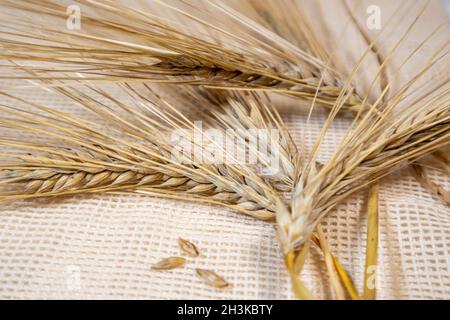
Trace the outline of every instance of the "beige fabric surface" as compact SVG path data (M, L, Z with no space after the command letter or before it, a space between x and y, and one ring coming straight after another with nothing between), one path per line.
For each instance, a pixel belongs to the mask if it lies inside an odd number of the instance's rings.
M138 195L103 194L71 197L56 199L0 204L0 299L265 299L293 299L273 225L218 207ZM380 199L380 237L377 294L378 299L450 299L450 209L420 185L409 173L408 169L403 169L382 181ZM365 192L347 200L334 209L322 222L332 251L355 281L358 290L362 292L366 229ZM326 116L324 110L314 113L306 131L307 110L297 108L284 110L295 102L286 100L282 105L283 115L295 138L311 147ZM305 285L321 298L331 298L324 261L319 251L314 247L302 275ZM185 268L164 272L155 272L150 269L151 265L165 257L179 255L177 237L186 238L197 244L203 254L200 258L190 259ZM326 161L346 131L351 120L339 117L333 124L320 153L320 160ZM20 90L22 96L39 103L57 106L65 111L78 112L62 98L41 89ZM232 283L232 287L224 290L208 287L194 275L195 267L213 269ZM427 170L432 179L450 191L450 178L438 171ZM2 82L2 87L11 86L11 82Z

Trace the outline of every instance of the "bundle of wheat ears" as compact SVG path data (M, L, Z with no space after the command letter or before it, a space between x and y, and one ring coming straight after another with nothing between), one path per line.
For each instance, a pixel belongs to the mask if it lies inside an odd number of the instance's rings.
M420 184L446 205L450 204L450 193L426 173L430 168L448 175L449 157L446 149L450 141L450 99L448 81L448 21L444 18L430 28L422 27L430 8L441 3L405 1L383 12L381 27L373 31L366 26L365 6L360 3L342 0L335 16L339 16L342 36L350 30L360 39L358 57L349 63L339 38L328 42L322 38L327 34L323 3L299 0L191 1L117 1L103 0L55 1L41 0L15 1L1 0L0 55L3 84L0 88L0 203L41 203L37 198L57 199L62 203L75 194L109 193L119 196L131 193L221 206L274 225L282 258L296 299L318 299L300 278L312 244L322 252L331 297L338 299L374 299L378 295L370 277L377 266L378 247L380 179L407 167ZM338 205L359 192L368 193L366 259L362 291L355 286L353 277L331 251L321 220ZM310 119L315 113L328 112L312 144L294 137L278 108L280 101L290 101L292 113L306 111L307 119L303 132L311 129ZM318 155L334 123L341 118L346 118L346 132L326 160ZM33 89L55 94L74 107L69 111L24 97L23 92ZM176 152L180 141L174 138L174 132L202 138L191 143L194 153ZM203 133L211 128L238 142L231 151L216 137ZM252 144L260 132L270 132L263 139L269 150L261 150ZM212 271L197 269L203 275L228 283ZM179 266L184 266L185 258L162 261L165 270L172 260ZM226 162L212 159L212 149L218 150ZM411 36L417 40L414 46L404 44Z

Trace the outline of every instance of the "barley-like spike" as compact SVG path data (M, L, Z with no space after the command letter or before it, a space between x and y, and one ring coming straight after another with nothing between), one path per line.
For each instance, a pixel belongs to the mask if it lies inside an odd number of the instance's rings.
M162 260L155 264L150 268L153 270L169 270L183 267L186 263L186 259L181 257L170 257Z
M220 276L215 272L211 270L197 268L195 271L198 277L199 277L207 284L214 287L219 288L226 288L231 286L231 284L227 282L224 278Z
M1 194L0 200L12 200L83 193L115 191L121 190L158 192L162 195L174 192L186 192L194 195L197 199L233 207L253 216L266 220L274 217L276 193L269 185L250 168L245 166L223 165L217 166L189 163L179 163L173 160L171 154L173 146L169 139L156 129L159 124L153 122L141 111L132 109L118 100L113 100L121 109L133 116L136 122L145 120L143 128L149 130L144 132L129 120L126 122L107 106L96 102L90 96L74 88L58 88L57 91L96 113L107 121L113 121L118 127L103 128L99 131L94 124L21 99L5 93L0 93L29 106L45 112L46 116L34 114L30 111L21 111L4 106L3 109L14 117L14 121L4 119L0 120L0 125L38 133L45 133L55 145L62 141L71 147L66 149L50 148L51 142L2 140L0 144L34 151L27 156L19 154L13 156L10 169L19 167L23 169L10 171L4 183L18 186L17 191ZM121 134L128 139L119 139L111 136L106 130L121 130ZM169 115L155 107L151 110L164 118ZM177 116L179 122L189 124L185 118L173 113L172 118ZM121 88L132 94L137 91L125 86ZM96 89L98 93L112 99L107 93ZM136 138L142 139L140 144L130 141ZM46 131L46 127L54 128L54 132ZM144 99L142 92L135 99ZM65 121L65 127L60 126L61 121Z
M179 246L182 252L192 257L197 257L201 254L200 253L196 245L189 241L181 238L179 238L178 241Z

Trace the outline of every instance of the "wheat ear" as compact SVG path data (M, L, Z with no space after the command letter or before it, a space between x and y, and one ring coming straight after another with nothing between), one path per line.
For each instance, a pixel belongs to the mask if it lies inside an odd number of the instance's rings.
M21 141L2 139L0 144L25 150L34 151L32 155L16 154L4 156L4 160L12 159L8 162L4 162L1 168L5 174L1 177L0 184L20 187L14 191L1 194L0 201L62 196L79 193L91 193L129 191L175 198L181 193L189 193L194 201L204 202L222 205L264 220L271 219L275 211L269 207L275 202L274 194L268 197L255 195L255 190L260 188L253 182L250 186L245 186L247 180L236 169L230 170L231 166L198 166L194 168L171 163L167 157L154 157L156 153L168 153L170 144L160 135L156 135L155 128L147 126L151 121L141 111L128 106L99 89L90 88L92 91L112 101L129 115L146 124L145 136L130 120L124 121L110 106L100 103L89 94L74 88L64 88L54 87L56 91L97 114L110 123L115 123L118 129L135 138L147 139L149 146L136 145L122 139L113 141L113 136L105 133L93 123L47 108L4 93L9 98L45 113L45 115L6 106L2 107L12 119L2 121L3 126L29 131L37 134L56 129L70 136L49 134L55 139ZM252 128L277 128L282 132L280 141L271 141L284 145L279 149L283 163L277 181L282 190L289 190L300 163L296 158L297 151L277 111L262 103L254 94L245 96L226 94L223 102L208 108L209 120L226 128L231 128L238 132ZM120 87L138 101L148 100L144 90L137 90L131 86L125 85ZM166 122L169 117L174 121L181 123L187 120L176 114L169 115L152 106L151 111ZM187 95L198 103L202 101L198 92L187 90ZM59 123L63 120L66 130L56 124L57 118ZM81 144L82 136L91 137ZM208 97L209 105L213 103L214 97ZM62 143L67 147L63 149L56 147ZM263 155L259 153L258 157L265 162ZM242 191L246 199L238 195ZM264 205L258 207L255 201ZM164 146L156 149L157 144ZM256 198L249 201L253 194ZM263 185L264 180L257 180ZM150 92L150 87L144 86Z
M427 64L389 99L384 99L396 77L392 78L376 101L372 105L369 112L354 123L343 142L329 161L321 168L317 168L315 161L318 146L337 111L342 105L348 93L343 91L329 117L315 147L294 191L291 207L281 207L277 212L279 237L286 256L300 251L302 246L310 237L318 222L337 202L371 184L408 162L413 161L448 144L450 140L450 115L449 91L445 87L446 81L440 82L420 96L408 100L409 108L402 108L400 104L415 93L407 93L412 85L434 65L440 62L448 43L444 43L430 58ZM394 109L403 110L393 117ZM352 74L361 66L359 62ZM415 54L416 49L405 61Z
M378 232L379 210L378 197L379 199L379 184L375 183L369 190L368 207L367 237L366 244L366 255L364 279L364 288L363 299L368 300L372 300L376 299L376 285L378 253Z

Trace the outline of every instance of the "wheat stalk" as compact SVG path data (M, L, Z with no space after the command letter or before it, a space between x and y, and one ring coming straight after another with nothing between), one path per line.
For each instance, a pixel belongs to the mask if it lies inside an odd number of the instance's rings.
M0 56L8 60L52 63L55 67L22 66L38 75L6 76L2 78L17 78L50 79L38 73L53 70L59 70L49 78L53 80L80 80L78 74L83 73L85 81L129 82L148 81L183 84L225 89L280 92L332 106L342 89L341 84L343 76L312 54L324 56L323 50L311 34L312 30L306 26L303 45L311 49L309 54L220 1L214 3L206 2L201 4L210 10L211 21L204 21L192 14L176 11L180 17L197 24L192 33L177 31L178 22L156 18L152 11L140 11L112 1L78 1L83 6L83 28L81 32L69 32L61 30L61 24L67 18L65 7L53 1L31 1L20 3L2 0L3 6L19 9L22 14L28 13L49 16L45 23L50 27L40 26L39 21L17 23L12 31L2 31L3 36L0 41L3 51ZM353 88L342 110L357 112L366 106ZM215 26L212 22L216 16L218 21L224 15L230 19L230 26ZM247 37L238 37L230 31L238 27L241 32L247 29ZM166 10L175 11L172 6L161 4ZM125 19L134 22L129 25L119 22ZM95 10L102 10L102 16L95 15ZM103 36L96 35L100 29ZM322 84L317 92L318 83ZM120 38L128 41L116 41ZM202 34L210 34L206 38Z
M86 104L88 103L85 101L90 101L91 103L93 102L88 99L89 96L83 95L82 92L76 91L72 92L67 89L64 89L58 88L58 90L64 92L68 97L73 96L78 101L82 101ZM17 128L24 129L24 127L19 126L17 121L13 122L5 120L4 121L3 123L11 126L15 126ZM94 109L91 105L90 109L92 110L96 110L101 114L112 122L113 122L110 117L111 115L107 113L108 114L102 113L105 111L101 110ZM60 113L56 113L52 113L55 114L59 116L58 121L62 121L59 119L62 118L66 120L71 118L66 115ZM81 128L83 128L82 123L81 124L79 120L75 121L72 120L72 123L75 123L77 126L77 130L79 130L81 125ZM307 296L307 294L303 290L301 285L297 283L298 288L299 288L300 292L303 292L303 295ZM133 132L137 129L136 128L130 127L128 127L127 131L132 132ZM80 137L85 135L87 136L89 135L85 132L84 131L84 135L78 132L80 136ZM109 148L105 143L105 148L103 149L111 149L110 145ZM93 158L102 158L100 152L100 155ZM88 130L90 135L94 130L90 129L92 130ZM40 107L42 108L39 109L49 111L44 108ZM32 119L27 118L27 122ZM129 176L129 172L124 175ZM38 121L37 124L43 124ZM115 122L119 121L116 118ZM48 123L45 123L46 126L48 126ZM58 185L63 185L60 183L58 183ZM96 144L99 141L95 141ZM136 146L135 149L139 149ZM98 91L96 92L102 92L100 91L96 90ZM127 144L129 146L133 146L128 144ZM70 157L74 157L73 155ZM109 153L108 156L110 156ZM77 164L72 164L75 165Z
M328 252L333 262L335 271L336 271L346 291L352 300L358 300L359 296L357 291L351 278L345 270L341 265L336 257L330 252ZM311 240L322 250L321 246L321 242L317 234L313 234ZM334 272L329 266L329 273ZM303 246L308 248L308 242ZM322 242L326 241L326 239L323 239Z
M196 201L219 204L265 220L277 217L280 240L284 250L286 265L297 295L306 298L314 298L297 277L308 251L303 245L313 237L322 249L337 297L342 298L343 294L337 279L338 274L351 297L356 292L337 261L332 255L319 228L319 238L311 234L320 219L339 201L391 172L404 163L412 161L447 144L450 137L448 91L440 84L411 103L411 109L394 116L394 110L399 106L414 80L388 99L389 86L384 67L391 54L384 61L378 53L380 72L375 78L381 78L382 95L373 103L355 93L350 79L343 85L339 83L340 75L323 62L327 57L305 28L302 39L310 39L302 49L294 48L282 38L273 48L252 37L248 44L249 50L236 50L244 43L224 29L196 16L195 12L185 12L181 15L221 35L208 37L178 31L175 22L157 18L149 12L141 11L108 1L79 1L88 8L107 10L107 18L99 18L93 11L85 16L86 28L92 33L74 34L57 30L56 24L49 28L40 28L48 34L24 33L28 26L18 24L13 32L2 32L5 37L0 42L3 49L2 58L20 61L50 62L58 67L59 76L53 76L49 67L29 67L15 64L12 68L28 72L20 79L38 79L108 122L107 133L102 126L2 93L46 115L9 106L0 107L9 117L0 120L1 126L47 136L47 140L40 139L26 140L6 138L0 140L0 145L33 151L32 156L23 153L2 154L0 185L19 185L19 190L1 194L0 200L12 200L87 192L131 191L175 198L183 193L191 193ZM332 106L330 117L324 127L324 133L336 113L344 109L357 111L359 123L351 128L341 147L324 167L316 163L316 147L307 162L303 163L290 149L295 147L277 113L262 103L260 96L185 89L194 100L207 102L212 108L203 111L209 121L223 129L236 128L236 136L250 128L276 128L284 133L279 143L282 170L276 177L266 177L259 169L238 165L201 165L197 163L181 164L172 160L169 153L173 146L166 136L167 128L192 128L192 123L172 106L152 92L147 92L147 85L138 88L128 84L117 86L141 105L136 108L89 84L96 82L141 82L146 80L224 89L283 92ZM218 0L209 6L209 10L243 22L249 30L258 30L258 35L266 39L281 33L275 27L276 15L259 17L260 23L254 22ZM52 1L33 1L18 4L2 0L4 5L57 18L65 18L65 8ZM58 80L72 80L75 86L88 83L87 89L111 102L114 107L96 100L94 96L74 87L70 88ZM294 195L288 208L277 191L286 191L294 189ZM264 164L272 160L257 152L258 159ZM113 18L121 16L134 22L129 25ZM113 35L127 36L127 42L114 40ZM371 42L368 49L379 53L376 43ZM95 34L95 28L107 32L103 35ZM125 133L126 137L117 138L117 133ZM432 91L444 90L432 97ZM123 119L116 109L127 115ZM427 68L439 59L433 58ZM30 40L49 42L36 44ZM28 40L17 40L18 36Z
M215 91L200 89L194 89L187 87L178 92L182 97L191 100L196 104L208 107L198 107L202 113L203 118L216 128L226 131L233 138L241 139L248 144L248 133L252 130L263 130L268 133L273 131L277 133L276 138L269 134L260 138L267 139L268 153L258 149L252 150L264 168L257 173L273 185L279 191L291 193L296 174L300 171L302 163L301 154L305 151L304 147L293 141L291 136L283 121L267 95L263 96L261 94L223 91ZM271 162L280 162L275 174L268 174Z
M411 170L413 175L422 186L432 192L436 196L442 200L446 205L450 205L450 193L446 190L440 185L434 182L430 179L423 166L417 163L411 165Z
M262 100L260 96L252 96L230 95L223 92L199 91L194 91L188 90L190 94L194 96L196 102L204 102L200 104L216 107L212 109L208 107L201 111L208 115L212 113L212 118L213 122L223 126L224 129L231 128L237 133L254 128L263 128L269 131L274 125L281 134L281 140L271 142L276 144L281 147L276 150L282 164L278 173L274 176L267 177L268 182L275 183L277 190L281 191L290 192L293 187L293 181L297 180L297 175L301 172L303 163L301 153L306 151L304 146L298 146L292 139L284 124L276 110L271 107L270 100L266 105ZM337 259L331 254L325 237L323 232L318 226L317 231L320 237L320 242L314 241L315 244L323 251L330 275L334 277L332 284L341 300L345 297L341 286L337 277L341 280L351 298L358 298L356 291L350 278L344 270ZM308 250L302 250L294 263L296 265L295 270L296 275L300 274L303 265L305 261ZM298 288L297 293L301 294L303 298L312 298L312 296L303 285L296 280ZM263 161L267 160L264 154L258 154L259 158Z
M112 136L104 133L92 123L24 100L5 93L3 95L45 113L45 115L10 107L4 106L3 110L16 119L4 119L0 123L4 126L36 133L43 133L42 129L57 129L70 136L52 134L61 141L52 140L20 141L8 139L0 139L0 145L35 151L45 152L43 155L3 155L4 159L13 158L9 163L4 163L0 168L6 173L1 177L0 185L20 185L19 189L9 193L3 193L0 197L1 201L60 196L81 193L116 192L125 190L147 194L155 194L172 198L181 193L188 193L197 201L222 205L264 220L274 218L274 210L270 207L277 201L273 193L265 194L267 187L261 188L227 166L198 166L194 168L171 163L167 157L155 157L156 152L167 153L170 149L170 144L152 127L146 128L145 136L140 134L130 120L124 121L117 112L106 105L99 102L90 95L75 88L64 88L54 87L56 91L103 117L110 123L116 123L117 129L140 138L145 138L153 147L132 144L122 139L112 144ZM267 177L266 181L276 181L280 190L290 190L293 180L300 169L301 161L296 158L297 150L277 112L264 104L254 95L244 97L239 94L220 96L226 104L221 104L216 101L214 108L208 107L209 120L226 128L232 128L239 132L252 128L279 128L282 133L280 140L271 142L283 144L278 150L283 164L279 173L274 177ZM131 115L147 121L144 114L114 98L102 90L91 88L91 90L106 97ZM144 94L130 86L122 86L123 89L138 101L148 99ZM151 110L164 120L168 122L169 115L152 106ZM187 90L186 94L201 103L199 92ZM180 123L187 120L172 113L171 119ZM264 161L269 161L263 153L258 153L258 158ZM59 124L62 118L68 129L64 130ZM97 139L90 138L82 144L81 138L93 136ZM63 149L56 147L62 143L67 147ZM209 96L208 101L213 104L214 97ZM248 171L249 176L255 177L252 171ZM259 189L264 195L256 194ZM258 180L261 185L266 182ZM293 155L290 148L294 149Z

